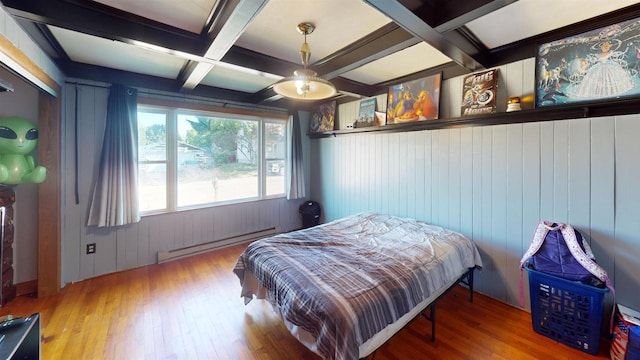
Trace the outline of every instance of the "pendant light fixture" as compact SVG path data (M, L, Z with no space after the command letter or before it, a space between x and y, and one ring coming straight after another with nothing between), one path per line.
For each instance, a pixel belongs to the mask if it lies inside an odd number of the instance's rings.
M333 96L338 92L331 82L317 76L317 73L307 68L311 55L309 44L306 41L306 36L310 34L315 30L315 26L309 23L301 23L297 25L298 32L304 35L304 40L300 52L303 68L295 71L293 76L287 77L279 81L273 85L273 90L278 94L290 99L311 101L325 99Z

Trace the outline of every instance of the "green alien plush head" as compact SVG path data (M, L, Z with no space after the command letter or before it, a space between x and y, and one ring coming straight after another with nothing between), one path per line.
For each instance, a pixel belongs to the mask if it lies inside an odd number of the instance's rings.
M37 147L38 131L35 125L24 119L19 117L7 117L5 118L0 118L0 184L40 183L44 181L46 177L46 169L42 166L36 166L34 158L29 154Z

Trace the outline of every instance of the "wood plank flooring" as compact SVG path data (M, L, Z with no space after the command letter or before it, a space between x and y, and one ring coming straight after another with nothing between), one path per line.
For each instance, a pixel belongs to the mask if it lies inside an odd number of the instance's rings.
M275 313L265 301L255 300L245 306L241 298L239 281L232 272L236 259L246 245L240 245L188 258L103 276L68 285L57 295L38 299L26 296L16 298L0 309L0 315L26 316L40 311L42 322L42 359L263 359L267 360L320 359L291 336ZM531 327L530 314L477 293L472 304L468 302L468 290L459 287L446 294L437 305L437 340L430 342L431 326L427 320L418 317L376 352L375 360L431 359L608 359L608 343L602 342L598 356L593 356L558 343L534 332Z

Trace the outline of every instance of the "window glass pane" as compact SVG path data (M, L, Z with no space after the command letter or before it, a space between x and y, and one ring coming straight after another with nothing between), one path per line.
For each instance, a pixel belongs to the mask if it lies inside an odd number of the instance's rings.
M167 208L167 192L166 188L167 168L166 162L167 156L166 146L167 140L167 117L166 113L140 111L138 114L138 155L139 209L141 212L158 210L163 210Z
M166 164L139 164L139 195L140 199L139 208L141 212L157 210L162 210L167 208L166 191Z
M281 194L285 193L286 156L286 126L284 122L267 122L265 125L265 149L266 171L267 175L266 180L266 196Z
M258 122L251 120L241 120L218 117L186 114L179 114L177 119L178 137L178 155L177 162L178 170L177 203L178 207L204 204L216 202L254 198L259 196L258 166L259 162L258 131Z
M166 153L167 125L167 117L165 113L138 112L138 159L140 162L151 161L166 161L167 151Z

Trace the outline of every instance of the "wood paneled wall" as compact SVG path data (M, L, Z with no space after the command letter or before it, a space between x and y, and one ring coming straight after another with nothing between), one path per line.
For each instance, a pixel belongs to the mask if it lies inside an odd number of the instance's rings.
M599 263L607 270L615 285L617 301L633 308L640 308L640 299L637 295L640 283L640 224L637 210L640 206L640 162L636 159L640 152L640 114L623 116L396 133L343 135L311 140L312 197L323 205L325 222L361 211L375 211L416 218L461 232L477 242L485 267L477 276L477 287L480 292L515 306L519 303L519 260L529 245L537 223L542 220L570 223L579 229L589 240ZM500 68L502 100L512 96L526 96L533 91L533 60L527 60ZM461 93L461 78L444 81L442 109L443 117L458 116Z
M106 114L109 84L101 84L88 82L91 86L67 84L64 90L64 125L63 156L64 160L63 205L62 284L104 274L156 263L158 250L170 250L217 240L277 226L285 231L301 227L301 220L297 210L302 200L291 201L281 198L160 215L146 216L138 224L106 229L86 226L90 199L99 161ZM75 179L75 115L77 111L77 132L79 177ZM87 255L85 250L88 243L96 243L97 253ZM76 181L78 185L79 203L75 200L75 187ZM184 98L190 102L207 102L203 99ZM143 89L139 89L139 96L151 96ZM308 115L302 128L306 131L308 124ZM76 89L77 93L77 110L76 105Z

